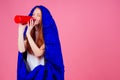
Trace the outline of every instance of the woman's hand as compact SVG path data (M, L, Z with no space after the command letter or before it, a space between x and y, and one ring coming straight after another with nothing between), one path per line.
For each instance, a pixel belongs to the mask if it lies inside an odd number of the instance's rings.
M19 24L19 33L24 33L24 31L26 27L26 25Z
M30 20L27 25L28 27L26 34L26 35L30 35L31 30L32 30L35 25L35 21L34 23L33 19L30 19Z
M19 24L19 30L24 31L24 30L26 26L26 25Z

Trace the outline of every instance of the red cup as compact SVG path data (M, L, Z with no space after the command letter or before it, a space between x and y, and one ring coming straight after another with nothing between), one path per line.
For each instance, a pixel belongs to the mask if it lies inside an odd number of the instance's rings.
M16 15L14 18L15 23L19 24L18 23L24 24L23 25L28 23L29 22L31 18L33 19L31 16L26 16L20 15Z

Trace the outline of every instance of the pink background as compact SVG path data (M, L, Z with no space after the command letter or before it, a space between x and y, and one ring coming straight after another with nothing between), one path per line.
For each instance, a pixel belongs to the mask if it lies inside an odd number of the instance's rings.
M40 4L44 5L49 9L53 16L56 22L59 31L59 35L61 43L64 61L65 67L65 80L120 80L120 0L0 0L0 80L16 80L17 59L18 43L17 45L18 37L18 25L14 23L13 19L15 15L20 14L27 15L32 8L36 5L40 5Z

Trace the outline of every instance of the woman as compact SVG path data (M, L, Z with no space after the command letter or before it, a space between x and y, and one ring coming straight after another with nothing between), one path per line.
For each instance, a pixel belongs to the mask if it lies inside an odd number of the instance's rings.
M35 6L31 11L29 15L30 16L32 16L35 20L35 22L32 18L27 25L28 26L20 24L19 25L18 45L18 55L17 80L64 80L64 66L62 56L61 48L59 39L58 34L57 28L53 18L48 10L48 9L43 6Z

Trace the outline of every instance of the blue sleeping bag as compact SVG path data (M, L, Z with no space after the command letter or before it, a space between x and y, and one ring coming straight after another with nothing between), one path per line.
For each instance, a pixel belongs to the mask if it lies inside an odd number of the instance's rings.
M18 50L18 55L17 72L17 80L64 80L64 65L63 61L61 48L58 32L55 22L48 9L41 5L42 6L35 6L31 11L29 15L30 16L32 16L33 11L37 8L41 8L40 9L42 12L42 23L43 31L45 46L46 46L45 49L44 58L45 56L45 65L43 66L44 65L39 65L32 70L33 71L28 71L27 68L28 66L26 64L26 56L27 52L22 53L19 51ZM26 36L25 34L27 29L26 27L24 34L24 38Z

